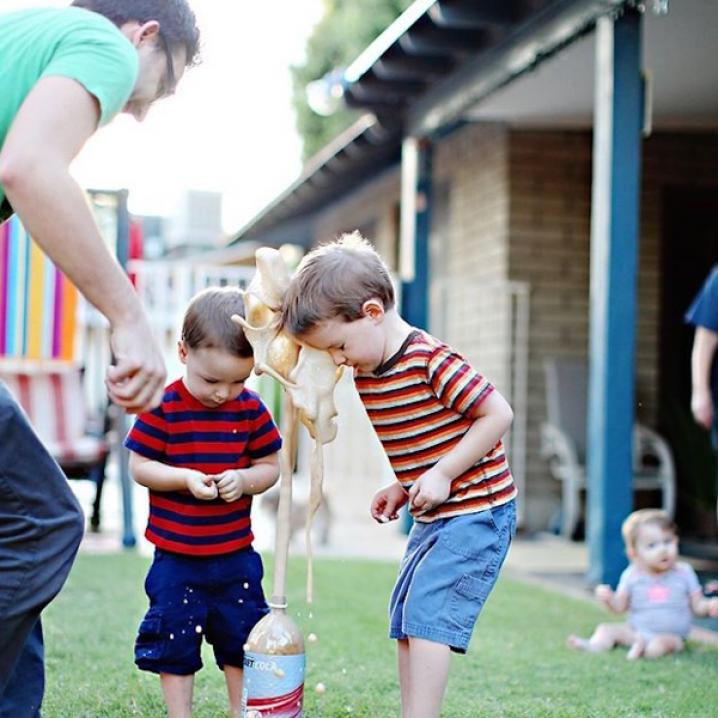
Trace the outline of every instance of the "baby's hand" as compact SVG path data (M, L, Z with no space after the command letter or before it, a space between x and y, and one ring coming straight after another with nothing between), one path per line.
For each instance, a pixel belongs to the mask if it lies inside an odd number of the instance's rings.
M239 470L227 470L212 477L214 480L220 497L227 502L231 502L241 498L244 493L244 474Z
M718 618L718 597L713 597L708 600L707 612L709 617L714 618Z
M408 498L407 494L398 482L395 482L390 485L378 491L374 496L371 503L370 510L372 517L380 523L385 523L399 518L398 510L407 502Z
M595 597L601 602L607 605L609 604L613 596L613 591L609 585L605 584L597 585L594 591Z
M218 490L212 477L206 475L198 471L188 470L186 481L186 487L195 498L202 500L211 500L217 497Z

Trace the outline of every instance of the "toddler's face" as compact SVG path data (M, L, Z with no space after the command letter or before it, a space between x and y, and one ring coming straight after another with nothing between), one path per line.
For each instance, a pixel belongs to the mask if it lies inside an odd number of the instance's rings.
M371 316L367 315L351 322L340 319L325 320L297 339L317 349L328 351L336 365L345 365L364 372L370 372L377 368L384 360L385 341L380 322Z
M179 347L179 358L186 367L184 382L191 395L206 407L215 408L234 398L240 393L254 366L254 361L252 357L247 358L239 357L225 350L217 348L204 348L190 349L181 341Z
M651 572L660 573L671 569L675 565L678 552L678 540L676 535L671 531L663 529L656 525L646 524L640 528L635 545L635 561L640 564L642 568Z

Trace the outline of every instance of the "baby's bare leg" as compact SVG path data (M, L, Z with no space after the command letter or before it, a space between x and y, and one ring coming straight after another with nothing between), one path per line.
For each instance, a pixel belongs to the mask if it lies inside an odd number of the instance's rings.
M194 675L178 675L166 673L161 673L160 676L163 693L168 713L168 718L191 718L192 710L192 705L193 685Z
M671 653L683 651L684 646L684 641L680 636L672 634L660 634L651 638L646 644L643 654L646 658L657 658Z
M567 646L573 649L595 653L604 652L610 650L617 645L633 645L635 638L635 634L628 624L606 623L598 625L591 637L587 639L571 634L567 640Z
M231 718L241 718L241 707L243 684L243 669L234 666L224 665L224 671L230 706L230 714Z

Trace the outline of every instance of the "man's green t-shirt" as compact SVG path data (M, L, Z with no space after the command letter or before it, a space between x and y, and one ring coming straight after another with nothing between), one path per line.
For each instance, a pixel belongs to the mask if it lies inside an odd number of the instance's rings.
M68 7L60 9L31 9L0 15L0 147L4 144L5 138L20 107L29 93L40 79L47 76L65 76L75 80L97 99L100 109L99 125L107 124L123 107L132 93L138 74L138 57L135 48L111 21L101 15L81 8ZM0 205L4 199L4 191L0 184Z

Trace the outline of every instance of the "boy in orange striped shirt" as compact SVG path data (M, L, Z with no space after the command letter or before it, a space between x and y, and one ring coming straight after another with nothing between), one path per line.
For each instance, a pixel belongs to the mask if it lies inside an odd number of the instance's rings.
M398 518L398 510L406 503L415 520L390 603L390 637L397 640L403 718L438 718L447 680L451 651L465 654L477 617L495 583L515 530L515 488L501 439L514 417L508 404L491 383L446 344L405 322L395 308L393 288L387 267L368 242L356 232L308 253L287 290L282 315L284 328L303 343L329 352L337 365L352 366L357 390L398 479L376 493L371 502L371 516L381 524Z

